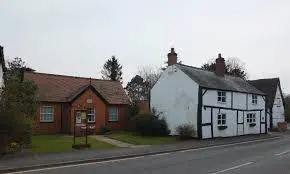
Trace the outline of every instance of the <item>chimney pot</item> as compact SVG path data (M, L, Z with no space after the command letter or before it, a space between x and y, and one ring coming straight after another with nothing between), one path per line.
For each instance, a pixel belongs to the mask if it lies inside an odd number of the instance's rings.
M171 48L170 53L169 52L167 56L168 58L168 66L170 66L176 64L177 64L177 54L174 49L175 48Z

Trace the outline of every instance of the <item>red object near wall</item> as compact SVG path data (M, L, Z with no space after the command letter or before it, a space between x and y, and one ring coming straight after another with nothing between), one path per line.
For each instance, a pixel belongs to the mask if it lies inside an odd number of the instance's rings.
M287 130L287 122L278 122L277 125L278 131L283 132Z

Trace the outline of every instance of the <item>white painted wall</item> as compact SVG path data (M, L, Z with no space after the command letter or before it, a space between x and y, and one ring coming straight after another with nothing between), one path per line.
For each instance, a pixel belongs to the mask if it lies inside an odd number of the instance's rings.
M247 95L245 94L234 92L233 93L233 108L246 109L247 107L246 105Z
M276 127L278 122L284 122L285 120L285 116L283 102L281 92L278 86L277 88L275 98L272 110L273 118L273 127Z
M215 119L213 119L213 127L214 137L221 137L236 136L237 134L237 126L236 121L237 123L236 116L236 111L230 110L220 110L220 113L225 113L226 115L226 121L227 129L223 130L219 130L218 127L217 120L217 116L219 112L218 108L217 110L216 108L213 113L213 114L215 117Z
M177 135L176 127L182 124L188 123L193 125L197 134L197 119L198 97L198 87L200 86L191 79L174 65L167 68L162 74L160 78L152 89L151 92L151 108L155 108L158 112L162 113L166 120L171 131L171 135ZM213 133L214 137L224 137L248 134L260 134L260 112L256 112L256 127L249 127L249 123L247 123L246 116L247 112L225 109L221 109L213 108ZM221 103L217 101L217 90L209 90L205 91L203 88L204 96L203 95L202 117L202 123L211 123L211 108L203 108L204 105L219 107L239 109L243 110L254 109L262 109L262 122L265 118L265 101L262 96L258 96L258 104L252 104L252 95L250 94L235 92L226 92L226 103ZM218 129L217 121L217 116L219 112L226 114L227 129L223 130ZM202 126L202 138L212 138L211 133L211 125L206 126ZM265 131L264 125L261 126L262 132L263 134ZM240 123L244 123L237 126L237 118ZM238 118L236 117L238 112Z
M245 126L244 130L244 134L259 134L260 132L260 112L258 111L247 111L249 112L245 112L244 115L244 126ZM256 123L255 121L256 125L257 126L252 127L248 126L251 124L249 123L247 123L247 114L251 114L249 113L256 114L256 119L255 117Z
M217 91L218 90L207 90L203 97L203 104L206 105L221 107L225 107L230 108L231 106L231 94L230 92L226 92L226 103L217 102L217 96L218 98Z
M213 108L213 137L224 137L241 135L248 134L260 134L260 112L249 112L252 113L256 113L256 127L250 127L246 119L247 112L238 111L238 119L237 116L237 111L235 110L223 109ZM252 94L241 93L237 92L226 92L226 103L221 103L217 101L218 96L217 94L217 90L208 90L203 97L203 105L207 105L211 106L220 107L231 108L233 105L233 109L250 110L258 109L262 109L261 117L261 121L264 122L265 120L265 101L262 96L258 96L258 103L253 105L252 100ZM223 130L219 130L217 122L218 121L217 117L219 112L226 114L226 121L227 129ZM205 108L207 109L202 108L202 123L211 123L211 108ZM207 126L202 126L202 134L203 138L211 138L211 125ZM265 131L265 127L264 123L261 127L261 132L264 133ZM245 123L243 124L237 124L237 118L239 123Z
M252 101L252 94L248 94L248 108L246 108L250 110L253 109L265 109L265 98L264 100L263 96L257 96L257 102L258 100L257 104L253 104Z
M198 85L179 69L174 65L169 67L164 71L159 79L152 89L151 92L151 108L155 108L157 111L162 113L166 120L171 131L171 135L176 135L176 127L182 124L188 123L193 125L197 133L197 116L198 94Z

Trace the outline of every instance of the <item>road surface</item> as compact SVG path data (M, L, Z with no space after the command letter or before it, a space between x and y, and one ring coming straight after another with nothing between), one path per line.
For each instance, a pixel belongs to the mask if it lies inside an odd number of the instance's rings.
M211 148L205 148L197 150L189 150L177 152L132 158L119 160L115 160L104 162L100 162L85 164L65 166L50 168L40 169L32 171L18 172L16 173L34 174L38 173L47 174L128 174L181 174L185 173L196 174L253 174L290 174L290 136L286 136L277 140L272 140L265 142L261 142L231 146L228 147L222 146Z

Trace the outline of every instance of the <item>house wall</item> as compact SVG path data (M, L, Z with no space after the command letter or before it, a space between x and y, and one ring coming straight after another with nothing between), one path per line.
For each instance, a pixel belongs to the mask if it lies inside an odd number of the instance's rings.
M277 88L275 98L272 110L273 122L273 127L277 127L277 123L280 122L284 122L285 120L285 114L283 102L281 92L282 94L282 92L278 86Z
M74 132L74 127L75 111L78 110L87 110L87 108L94 108L95 110L95 123L87 123L92 126L94 130L90 130L93 132L97 132L100 131L100 127L103 125L105 125L106 119L106 109L107 109L106 105L103 100L92 91L93 90L88 89L82 94L78 97L72 102L70 107L71 113L71 120L70 124L71 132ZM91 99L91 103L86 102Z
M44 134L49 133L74 133L74 128L75 110L87 110L87 108L95 108L95 123L88 123L88 127L90 127L87 132L94 133L100 132L101 125L105 125L113 130L122 129L124 128L125 117L125 113L126 105L117 105L118 109L118 115L119 121L111 122L108 121L108 106L99 96L95 94L92 90L88 89L82 94L74 100L71 104L67 103L52 103L44 102L39 105L37 111L36 124L34 129L36 133ZM47 106L53 106L54 110L54 118L53 122L46 122L44 123L40 122L40 107L49 105ZM91 103L87 103L87 99L91 99Z
M174 65L169 67L164 71L159 79L152 89L151 92L151 102L150 100L151 108L155 109L164 116L167 122L172 135L177 135L176 127L180 125L190 123L193 127L197 133L197 116L198 94L198 85L185 74Z
M202 99L203 103L202 108L202 138L226 137L231 136L243 135L248 134L254 134L265 133L265 101L262 96L258 96L258 100L257 104L252 104L252 94L241 93L228 91L226 93L226 102L224 103L218 102L218 90L210 90L202 89L203 95ZM219 130L217 122L218 120L218 113L222 113L226 114L226 124L227 128L224 130ZM256 126L250 127L246 119L247 113L256 113ZM250 111L248 110L262 110L260 111ZM264 123L260 127L260 122Z
M45 102L41 102L38 106L37 111L37 115L35 123L34 131L35 133L46 134L58 133L60 132L61 124L61 103L55 103ZM52 106L54 110L53 121L51 122L40 122L40 108L44 106Z
M127 105L117 105L118 109L118 121L108 121L109 116L107 115L109 115L108 110L109 112L109 108L107 105L106 116L106 126L111 130L119 130L124 128L125 122L125 112L127 108Z

